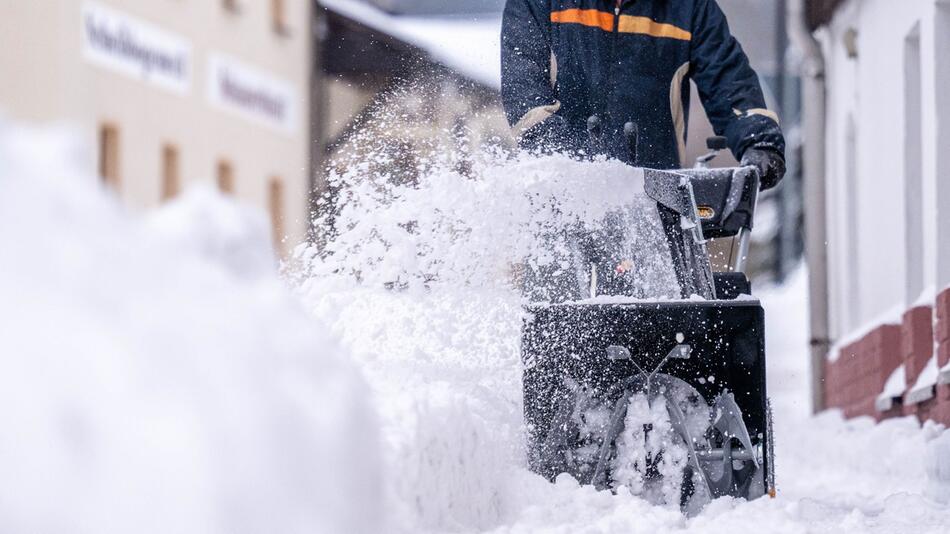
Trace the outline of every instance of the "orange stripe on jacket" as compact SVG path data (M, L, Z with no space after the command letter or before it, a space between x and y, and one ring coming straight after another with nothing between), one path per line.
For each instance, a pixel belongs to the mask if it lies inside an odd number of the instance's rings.
M680 40L691 41L691 33L671 24L661 23L656 22L647 17L642 17L626 15L621 15L618 27L619 32L624 33L631 33L642 34L660 38L670 38Z
M605 31L613 31L614 15L594 9L568 9L550 13L550 21L556 23L574 23L592 27L598 27Z
M617 30L621 33L631 33L647 35L660 38L669 38L687 41L691 40L691 33L676 26L669 24L656 22L647 17L641 17L621 14ZM593 9L568 9L550 13L550 21L556 23L573 23L591 27L596 27L608 32L613 31L614 19L613 14Z

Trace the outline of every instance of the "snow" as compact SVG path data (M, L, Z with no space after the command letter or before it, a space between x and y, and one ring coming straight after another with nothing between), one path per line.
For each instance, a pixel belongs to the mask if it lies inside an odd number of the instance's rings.
M327 329L308 316L278 277L265 216L209 191L194 193L143 219L126 214L94 178L76 171L89 148L75 144L70 133L0 126L0 422L0 532L378 532L379 521L378 439L364 381Z
M899 365L891 374L888 378L881 393L876 397L875 406L878 411L884 412L894 407L895 399L899 399L904 393L906 389L906 374L904 365Z
M678 510L654 505L628 491L599 493L563 475L552 485L526 470L520 377L519 334L523 317L515 263L539 249L537 240L579 220L586 223L629 202L638 207L636 173L614 162L577 163L559 156L540 158L520 157L478 160L472 178L456 174L451 164L424 164L418 182L398 185L368 172L365 164L334 180L346 202L338 207L337 234L323 253L299 249L296 274L300 296L319 321L329 323L367 376L380 417L387 524L392 532L600 533L673 532L945 532L950 512L940 501L950 486L940 479L947 433L933 423L922 427L912 418L893 419L877 425L869 419L845 420L838 412L810 415L807 330L807 277L801 269L786 286L766 288L756 293L766 310L769 390L775 411L779 497L748 502L720 498L695 517L686 518ZM651 238L650 224L635 225L640 245L656 252L666 244ZM670 288L660 283L649 292L661 295ZM555 210L542 200L560 199Z
M422 49L436 62L446 66L474 81L495 89L500 89L501 77L499 60L501 21L500 14L468 15L464 17L392 15L370 4L357 0L319 0L320 4L335 12Z
M937 295L936 286L931 284L921 290L920 294L914 300L910 307L911 308L926 306L932 307L934 305Z
M934 397L934 388L937 383L939 372L937 361L937 356L935 353L927 362L917 378L915 384L911 387L906 396L906 402L909 404L916 404Z
M347 202L335 216L337 232L322 252L302 247L277 279L264 216L205 190L192 193L143 219L123 212L92 178L75 171L77 154L88 151L55 134L0 128L0 358L0 429L0 532L357 532L414 533L475 532L518 533L945 532L950 520L950 432L912 418L843 420L837 411L812 416L808 407L807 275L799 270L786 284L757 292L767 314L768 386L775 413L779 497L749 502L719 498L693 518L628 492L597 492L563 475L552 485L525 469L519 342L523 302L517 286L517 262L559 227L585 225L617 209L643 208L626 220L638 246L661 249L647 206L635 194L639 173L613 161L582 164L560 157L485 158L474 166L474 179L453 173L451 162L431 165L415 184L398 184L359 172L335 177ZM658 274L669 264L661 258L647 268L643 281L657 297L672 289Z
M926 467L928 474L928 493L934 496L936 500L945 504L950 504L950 432L944 432L942 435L932 440L928 448L926 458Z
M654 504L663 505L678 510L682 481L682 470L689 462L689 453L685 442L674 432L666 405L661 402L650 403L646 395L635 395L630 400L624 428L617 440L618 455L611 461L615 482L623 487L618 492L628 491ZM662 458L658 462L657 469L663 476L656 488L644 483L645 462L647 458L654 458L658 456ZM647 424L651 425L651 432L647 433L643 428ZM699 480L699 473L694 476Z

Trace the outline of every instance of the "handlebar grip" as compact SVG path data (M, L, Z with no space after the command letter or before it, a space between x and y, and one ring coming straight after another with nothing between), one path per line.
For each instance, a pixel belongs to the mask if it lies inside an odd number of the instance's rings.
M602 132L602 121L600 117L596 115L591 115L587 120L587 131L589 135L593 140L593 138L600 139Z

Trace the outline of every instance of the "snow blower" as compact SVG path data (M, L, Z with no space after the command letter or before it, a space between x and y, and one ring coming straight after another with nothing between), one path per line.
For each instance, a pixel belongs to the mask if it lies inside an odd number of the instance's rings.
M730 496L751 499L775 494L771 412L766 392L763 308L750 294L750 284L743 271L760 180L756 168L707 169L706 163L726 146L723 138L711 138L707 144L712 152L699 160L695 169L671 171L644 170L646 196L656 202L681 294L678 300L597 299L619 258L606 258L590 272L587 298L575 301L528 304L522 335L524 405L530 469L552 480L564 472L599 489L627 489L657 504L678 505L686 514L693 514L715 497ZM728 272L713 272L704 239L732 237L734 255ZM628 122L625 131L635 163L636 127Z

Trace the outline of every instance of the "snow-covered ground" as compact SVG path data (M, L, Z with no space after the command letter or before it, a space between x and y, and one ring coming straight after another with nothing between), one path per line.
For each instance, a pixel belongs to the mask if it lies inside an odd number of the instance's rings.
M594 218L625 196L616 189L637 184L638 173L610 161L584 165L561 158L488 160L477 165L478 181L436 168L410 188L354 174L340 178L348 204L336 217L337 234L321 257L303 248L278 279L262 215L201 189L141 219L123 212L92 178L75 171L78 148L58 133L0 129L0 531L5 532L763 532L946 532L950 521L950 433L909 420L844 422L834 413L810 417L807 402L805 274L800 272L784 287L760 289L768 316L769 386L776 409L779 498L747 502L719 499L694 519L625 494L598 493L563 477L553 485L526 471L524 458L518 338L521 315L517 260L537 251L537 234L550 234L557 217ZM656 243L649 223L634 219L641 244ZM662 297L668 284L657 282L648 293ZM644 273L663 268L661 259Z

